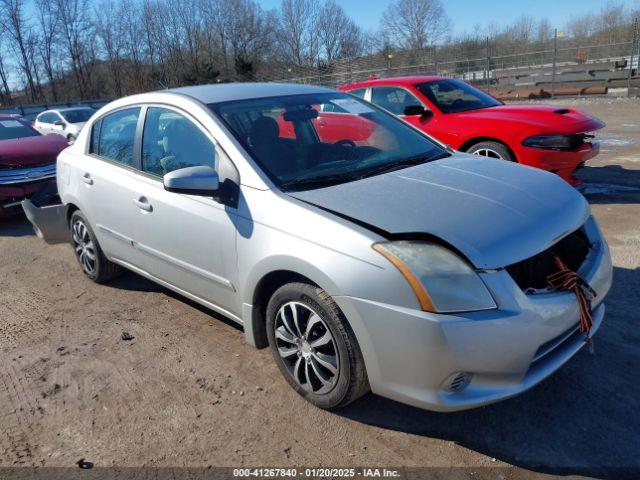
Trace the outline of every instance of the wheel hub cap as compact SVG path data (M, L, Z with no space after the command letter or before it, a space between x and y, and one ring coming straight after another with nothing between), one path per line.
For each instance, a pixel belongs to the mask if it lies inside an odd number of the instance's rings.
M84 271L89 274L93 274L95 272L96 264L96 255L95 246L87 228L81 220L76 220L72 227L72 239L76 256Z
M278 352L291 376L303 389L316 394L326 394L334 388L337 382L339 373L339 360L335 340L327 325L318 314L306 305L298 302L288 302L280 308L276 316L275 329L276 344Z

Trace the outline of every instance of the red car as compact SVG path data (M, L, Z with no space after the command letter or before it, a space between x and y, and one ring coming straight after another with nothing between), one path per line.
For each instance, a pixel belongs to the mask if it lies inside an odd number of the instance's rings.
M340 89L365 99L397 115L441 141L460 151L512 161L554 172L573 185L577 185L581 182L573 176L574 170L599 153L599 143L591 141L593 132L605 126L603 122L578 110L554 106L538 105L506 105L480 90L460 80L439 77L413 76L371 80L341 87Z
M56 158L61 151L69 145L66 139L58 135L49 135L43 136L22 119L7 115L0 115L0 218L22 212L20 202L25 198L30 196L48 183L55 183L56 171Z

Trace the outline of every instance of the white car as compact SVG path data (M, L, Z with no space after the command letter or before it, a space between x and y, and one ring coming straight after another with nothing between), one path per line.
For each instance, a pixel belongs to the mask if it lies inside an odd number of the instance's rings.
M78 136L82 128L96 110L86 107L77 107L75 108L68 108L48 110L39 114L34 122L34 126L41 134L58 134L65 137L70 143L74 143Z
M58 155L57 182L62 205L36 204L33 197L23 201L24 211L46 241L70 241L83 273L94 282L106 282L126 267L243 325L248 343L258 347L270 346L282 374L297 392L322 409L344 406L369 390L405 403L432 410L449 411L480 406L519 394L549 376L580 350L601 325L605 310L603 301L611 285L612 267L608 247L584 197L555 174L507 162L456 152L385 111L351 95L326 88L273 83L196 86L139 95L117 100L94 114L75 144ZM567 291L549 280L565 277L582 290Z

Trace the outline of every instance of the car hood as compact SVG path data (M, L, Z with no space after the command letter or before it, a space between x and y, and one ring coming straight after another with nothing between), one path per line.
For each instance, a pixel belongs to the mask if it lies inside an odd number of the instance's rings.
M62 137L58 135L38 135L40 136L25 137L16 139L0 141L0 166L26 166L54 162L61 151L68 146L67 141Z
M455 247L478 268L490 269L503 267L532 256L546 249L567 234L579 228L587 219L590 211L587 202L576 190L554 174L504 161L480 158L464 154L456 154L449 158L357 181L314 190L288 193L293 197L370 227L392 238L400 234L425 234L437 237Z
M501 105L496 107L474 110L457 114L471 122L480 120L516 122L534 127L542 133L557 134L569 134L589 132L597 130L605 126L604 122L577 109L546 105Z

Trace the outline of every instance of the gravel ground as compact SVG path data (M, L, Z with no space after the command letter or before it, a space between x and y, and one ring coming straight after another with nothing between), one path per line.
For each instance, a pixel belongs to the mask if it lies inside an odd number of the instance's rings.
M584 350L552 377L525 395L488 407L452 414L439 414L418 410L370 394L338 414L318 410L297 396L280 375L268 350L255 350L245 344L241 330L236 325L138 276L129 274L103 287L84 279L68 245L47 246L34 235L24 218L0 222L0 466L73 466L83 457L100 466L395 466L458 467L513 466L535 472L617 478L635 473L608 470L617 466L640 471L640 383L640 336L638 325L640 293L640 100L565 101L590 112L609 123L600 136L603 151L579 174L585 181L585 192L611 246L615 268L615 282L607 301L607 319L596 338L594 355ZM121 336L124 330L135 338L125 341ZM521 478L530 474L521 470L512 470Z

